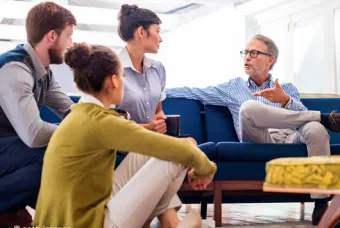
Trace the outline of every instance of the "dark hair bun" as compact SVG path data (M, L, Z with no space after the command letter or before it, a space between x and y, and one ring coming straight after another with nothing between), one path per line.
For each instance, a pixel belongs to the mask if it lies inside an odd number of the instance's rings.
M81 69L87 66L89 63L91 56L91 47L90 47L85 43L78 43L80 44L75 44L69 49L65 55L65 62L70 68L75 69Z
M138 9L138 6L136 5L123 4L121 7L118 18L119 18L120 21L123 16L128 16L134 12Z

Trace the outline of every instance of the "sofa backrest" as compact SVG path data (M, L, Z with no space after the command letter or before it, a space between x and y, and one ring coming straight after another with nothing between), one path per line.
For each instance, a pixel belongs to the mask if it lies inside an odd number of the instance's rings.
M232 116L228 108L223 106L219 106L205 105L204 109L205 115L205 121L206 137L208 142L214 142L216 143L224 141L237 142L239 142L233 123Z
M336 110L340 111L340 98L302 98L301 101L308 109L309 110L314 110L319 111L322 113L329 113L334 110ZM328 130L330 137L330 143L333 144L340 144L340 134L329 131Z
M202 106L199 101L184 99L166 99L163 103L163 109L166 114L181 114L181 134L189 134L198 141L199 144L207 141L217 143L223 141L239 142L239 141L235 131L231 114L228 107L207 105L204 108L204 116L202 110ZM320 111L323 113L328 113L334 110L340 109L340 98L302 98L301 101L309 110L315 110ZM60 123L61 119L45 106L41 110L41 118L45 121L52 123ZM331 144L340 144L340 134L329 131ZM71 96L72 100L77 103L80 97L78 96Z
M61 119L51 110L46 106L44 105L40 111L40 115L42 119L43 120L50 123L54 123L57 124L61 122ZM77 103L79 101L80 97L81 96L70 96L71 100L75 103Z
M228 108L220 106L216 106L206 105L204 109L205 113L206 129L206 133L207 141L215 142L215 143L219 142L224 141L238 142L239 140L237 136L235 131L231 114ZM321 111L321 113L329 113L334 110L340 109L340 98L302 98L301 101L309 110L314 110ZM340 144L340 134L328 131L330 136L330 144Z
M180 122L181 135L189 134L200 144L206 142L205 137L205 133L203 115L201 115L201 110L203 107L199 101L184 99L167 98L167 99L163 101L162 105L164 113L169 115L172 114L177 114L181 115Z
M185 99L166 99L163 103L163 109L165 114L180 114L181 116L180 124L181 128L181 134L190 134L200 144L206 142L205 137L204 120L202 120L201 109L203 107L198 101ZM61 119L48 108L45 106L43 106L40 113L42 119L47 122L52 123L60 123ZM76 103L79 101L80 97L78 96L70 96L72 100Z

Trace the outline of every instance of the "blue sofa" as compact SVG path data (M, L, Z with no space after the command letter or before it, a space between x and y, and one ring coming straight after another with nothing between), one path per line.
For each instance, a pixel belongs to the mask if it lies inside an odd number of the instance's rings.
M262 186L265 175L265 164L270 160L281 157L306 157L307 153L306 146L302 144L268 144L240 143L234 129L230 111L226 107L209 105L203 106L199 101L184 99L166 99L163 104L163 109L166 114L181 114L181 134L190 134L199 143L200 147L207 155L212 160L216 162L218 169L213 182L206 191L198 192L191 191L187 183L184 183L179 194L184 203L202 203L203 217L206 215L206 207L207 203L214 203L214 216L216 227L220 227L222 223L221 217L222 213L222 203L237 203L252 202L256 203L265 202L304 202L311 201L310 196L305 194L266 193L262 191ZM340 98L306 98L301 100L309 110L318 110L325 113L340 108ZM332 155L340 155L340 134L329 132L330 136L331 150ZM41 114L43 119L49 122L57 123L61 121L45 107L43 107ZM70 97L77 103L79 97ZM117 162L119 162L124 158L120 155Z

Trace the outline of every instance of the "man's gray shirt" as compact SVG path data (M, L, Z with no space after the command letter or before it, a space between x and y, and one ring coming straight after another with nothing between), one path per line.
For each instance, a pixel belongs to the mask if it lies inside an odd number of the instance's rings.
M0 70L0 105L15 131L22 141L28 146L32 148L46 146L57 126L43 121L40 117L40 111L36 100L34 96L33 87L40 85L35 85L35 80L32 71L25 63L13 61L4 65ZM73 103L71 99L62 91L60 85L55 79L49 68L45 68L31 45L27 43L24 48L30 56L34 66L35 72L35 76L38 81L46 77L50 77L49 85L45 95L44 104L53 110L61 118L69 111L70 107Z

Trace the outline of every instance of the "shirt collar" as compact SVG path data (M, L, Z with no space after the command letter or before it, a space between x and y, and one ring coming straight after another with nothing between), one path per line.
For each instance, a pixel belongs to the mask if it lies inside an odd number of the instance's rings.
M32 61L37 79L38 80L42 79L50 70L49 66L47 69L46 69L37 55L31 44L28 41L25 45L24 43L24 48L30 56Z
M83 94L78 103L92 103L100 106L104 108L104 106L102 102L93 96L88 94Z
M133 65L130 57L126 47L125 47L120 51L119 56L120 61L124 68L131 68L135 71L137 71L134 67ZM147 68L149 68L153 65L152 64L149 58L144 55L143 62L143 66Z
M101 101L100 101L96 98L91 95L87 94L84 93L81 97L78 103L91 103L96 104L102 107L104 107L104 106ZM113 104L109 107L113 109L117 107L115 106L117 105Z
M268 87L272 88L270 87L274 87L274 81L272 80L272 76L273 75L269 74L269 78L262 84L264 85L259 86L249 77L247 81L247 86L250 87L258 87L256 88L264 87L264 88Z

